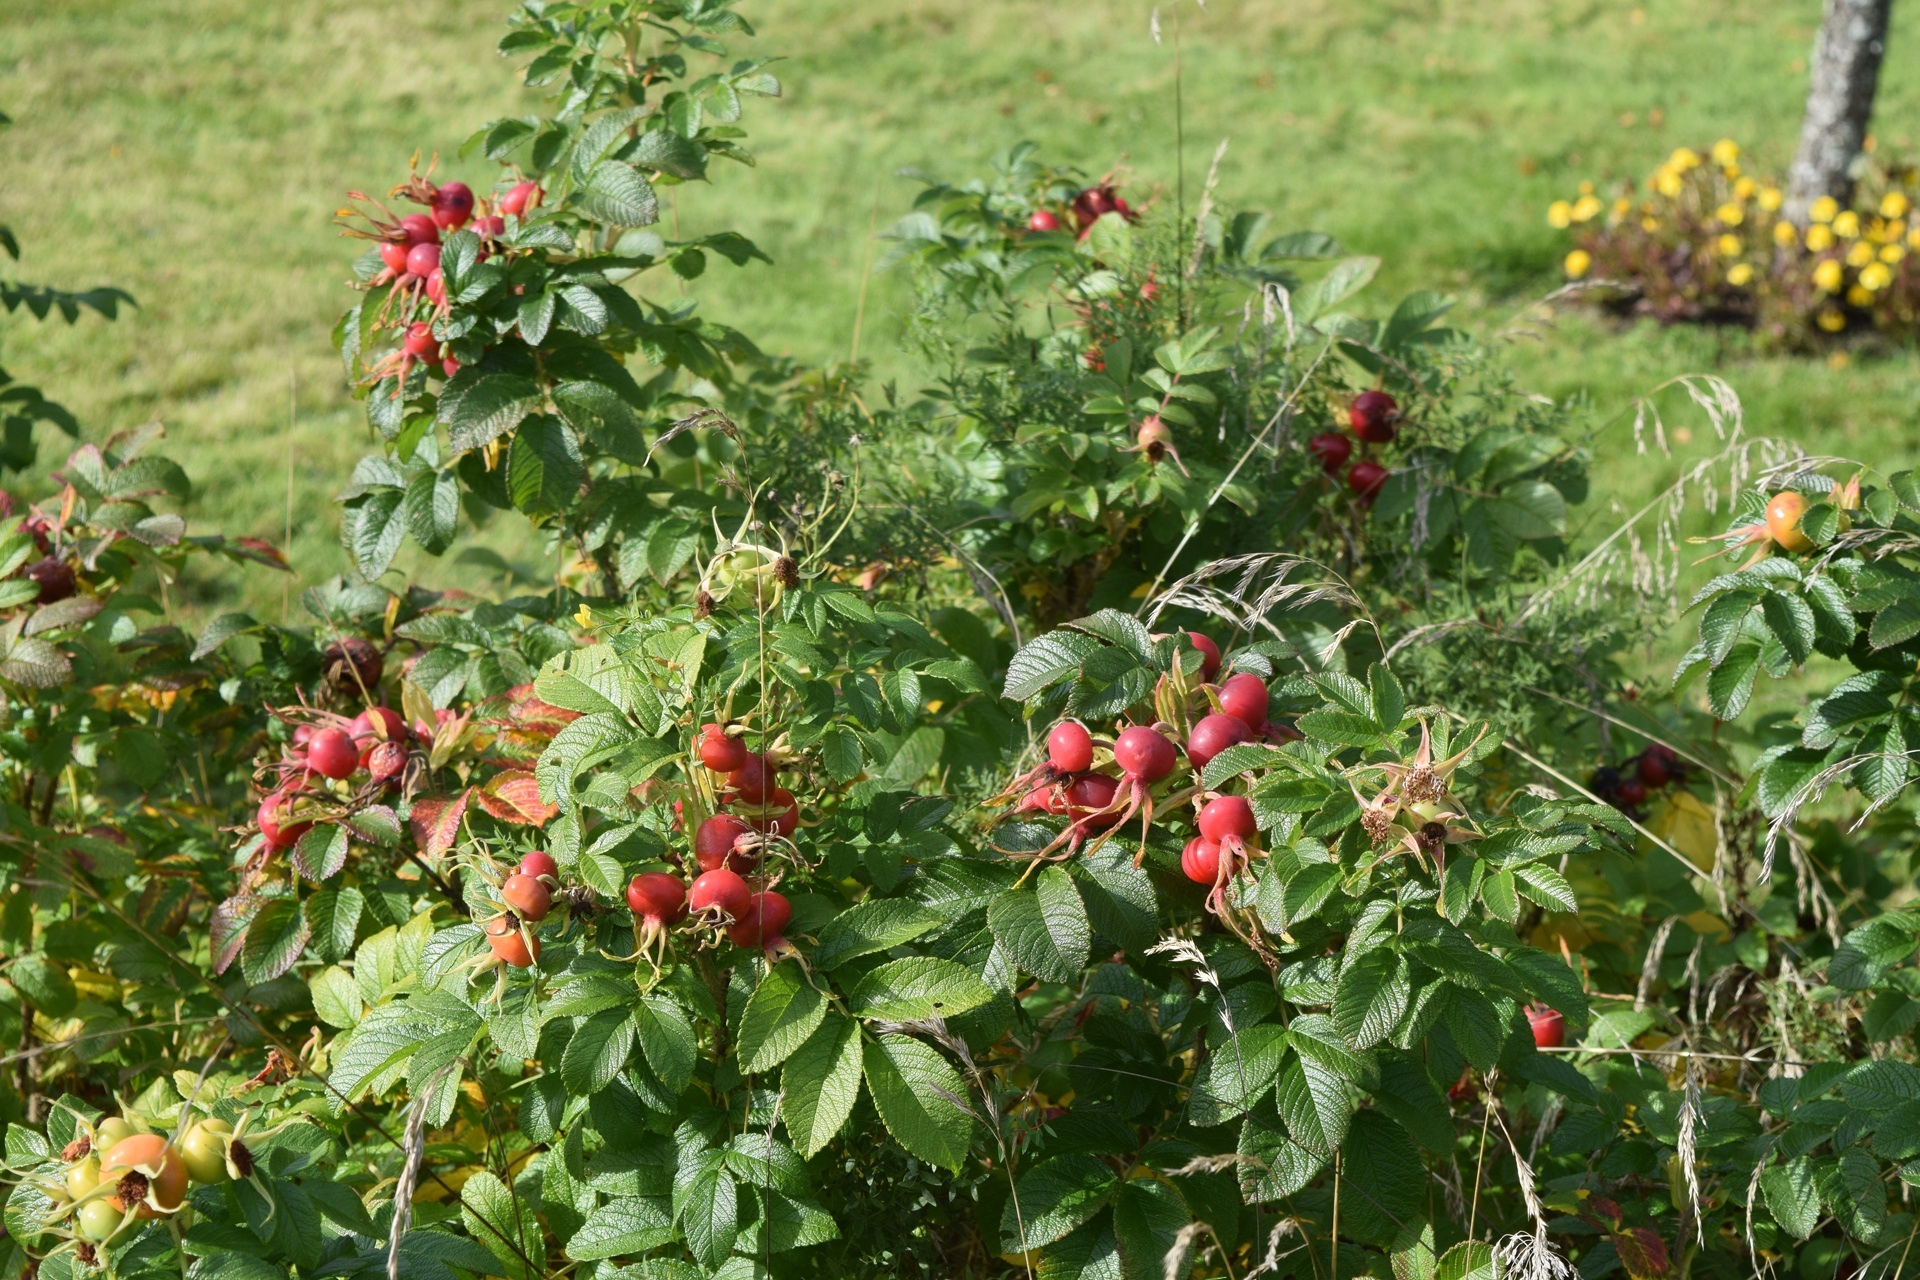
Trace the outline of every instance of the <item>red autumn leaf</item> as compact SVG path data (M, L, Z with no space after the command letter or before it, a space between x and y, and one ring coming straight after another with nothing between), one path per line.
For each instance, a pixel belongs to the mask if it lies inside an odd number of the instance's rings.
M475 794L480 805L490 814L501 821L519 825L541 826L558 814L559 810L541 799L537 782L531 773L514 771L500 774Z
M1668 1251L1662 1239L1651 1229L1644 1227L1634 1227L1613 1234L1611 1238L1624 1268L1633 1280L1660 1280L1668 1274L1670 1267Z
M410 824L414 837L424 856L432 860L443 856L453 847L471 793L470 789L451 797L421 797L412 802Z

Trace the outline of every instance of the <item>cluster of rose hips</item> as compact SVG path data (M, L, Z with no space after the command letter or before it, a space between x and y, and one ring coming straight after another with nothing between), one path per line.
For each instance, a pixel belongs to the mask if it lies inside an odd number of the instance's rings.
M1637 812L1651 794L1683 779L1689 768L1671 748L1662 743L1653 742L1637 755L1615 765L1604 765L1595 770L1589 781L1589 789L1599 798L1626 812Z
M793 916L790 901L759 876L766 851L773 842L791 837L800 817L795 796L776 782L777 763L768 754L752 752L720 723L702 726L696 752L704 769L724 777L720 810L700 823L691 838L693 862L698 871L690 883L668 871L635 874L626 888L627 903L633 916L638 956L658 953L670 928L691 916L703 930L719 929L737 947L785 951L784 933ZM559 885L557 866L548 854L527 853L497 892L507 912L486 924L487 941L494 956L510 967L527 968L539 960L540 940L527 928L547 918Z
M1076 850L1088 837L1109 831L1138 815L1150 826L1155 802L1151 789L1174 773L1182 752L1170 736L1173 725L1132 725L1122 728L1110 742L1097 742L1083 723L1070 719L1056 724L1047 736L1047 762L1015 781L1008 794L1023 793L1015 810L1067 816L1070 823L1047 852L1063 843ZM1239 671L1216 685L1222 657L1213 639L1199 632L1187 632L1187 639L1201 655L1199 691L1209 708L1192 723L1183 748L1187 763L1196 775L1220 753L1237 744L1255 741L1282 743L1300 737L1295 729L1269 721L1270 692L1259 676ZM1258 830L1252 807L1243 795L1207 792L1197 784L1166 799L1192 801L1196 833L1184 847L1180 866L1189 880L1211 887L1209 909L1221 910L1223 888L1245 865ZM1095 769L1095 747L1105 747L1119 773L1118 778Z
M231 1124L210 1115L192 1123L176 1138L146 1131L128 1119L116 1116L90 1124L61 1154L67 1168L59 1180L41 1185L55 1206L48 1229L62 1230L87 1250L112 1240L134 1222L173 1213L183 1206L190 1182L211 1185L249 1176L254 1168L253 1156Z
M1345 471L1345 483L1361 507L1370 507L1389 477L1389 471L1382 463L1365 456L1349 465L1354 453L1354 440L1339 431L1325 431L1308 439L1306 447L1330 477L1339 477ZM1348 428L1361 445L1387 445L1395 439L1403 414L1395 398L1384 390L1363 391L1351 400L1347 409Z
M288 750L274 768L280 783L262 799L255 817L267 852L290 849L314 822L290 818L302 796L315 796L323 790L339 790L360 774L366 779L361 788L378 792L400 784L414 753L410 743L431 741L436 728L421 722L409 727L399 713L383 705L372 706L352 717L303 709L297 713L313 718L314 722L295 725Z
M1125 199L1118 194L1118 188L1109 181L1103 181L1078 193L1065 210L1066 217L1072 221L1078 239L1084 240L1100 217L1108 213L1117 213L1130 222L1137 220L1137 215ZM1041 207L1029 216L1027 227L1032 232L1052 232L1061 230L1064 224L1061 213Z
M467 184L456 181L437 185L417 175L394 191L428 208L429 212L394 217L382 209L383 216L367 215L372 229L349 227L346 233L376 240L383 267L371 284L395 284L395 296L411 300L423 295L437 317L449 308L440 261L443 235L470 226L482 241L479 261L490 257L491 247L507 234L506 216L523 217L541 204L545 191L534 181L520 181L497 199L497 211L489 213ZM407 322L397 358L378 367L377 377L392 373L403 379L415 363L436 364L450 378L460 367L434 334L432 319Z

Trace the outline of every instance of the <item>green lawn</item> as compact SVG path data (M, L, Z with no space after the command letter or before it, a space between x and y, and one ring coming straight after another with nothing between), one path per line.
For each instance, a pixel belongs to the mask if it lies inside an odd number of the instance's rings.
M758 168L722 172L714 190L685 191L675 212L685 233L731 224L758 239L778 265L716 271L691 286L714 316L806 360L847 354L872 218L884 228L913 195L902 165L961 175L1023 137L1094 172L1119 163L1175 200L1176 32L1183 62L1187 200L1194 199L1217 141L1229 140L1219 191L1229 206L1257 205L1387 259L1373 304L1416 286L1455 291L1469 328L1513 334L1513 357L1532 386L1555 397L1585 390L1601 415L1678 372L1718 371L1746 398L1749 428L1883 463L1913 461L1920 386L1911 354L1857 361L1841 372L1818 360L1753 357L1738 335L1615 328L1578 313L1544 325L1527 304L1553 287L1561 245L1542 210L1582 179L1638 175L1676 145L1735 135L1763 170L1782 170L1797 127L1817 0L1675 0L1643 8L1600 0L1231 0L1161 6L1162 43L1151 39L1148 3L1096 0L1069 6L983 0L746 0L760 52L782 54L786 97L749 108ZM505 6L476 0L68 0L0 8L0 104L18 123L0 138L0 216L24 242L23 277L77 287L118 283L142 303L121 323L7 327L6 365L77 409L90 437L159 417L200 487L189 516L204 526L280 538L292 455L294 558L304 580L342 567L330 499L368 440L327 340L352 252L328 225L345 189L390 186L415 148L478 180L453 154L476 122L525 107L512 67L491 53ZM871 282L862 351L886 375L915 378L898 342L902 282L882 275ZM1920 46L1903 7L1883 78L1881 120L1909 122L1920 103ZM1681 460L1635 458L1624 419L1602 442L1613 496L1632 503L1678 469ZM235 574L201 589L278 605L282 588L267 572ZM1712 445L1696 414L1682 459ZM1911 148L1896 122L1882 143Z

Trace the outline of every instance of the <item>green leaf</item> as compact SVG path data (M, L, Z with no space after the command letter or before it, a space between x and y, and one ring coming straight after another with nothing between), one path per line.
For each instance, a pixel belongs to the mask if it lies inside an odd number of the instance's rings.
M992 999L992 992L971 970L955 961L925 956L910 957L883 964L861 979L848 994L849 1007L859 1017L889 1021L919 1021L938 1015L949 1018L986 1004ZM817 1016L807 1028L809 1033L819 1021Z
M1339 1074L1318 1063L1296 1056L1289 1060L1280 1075L1277 1094L1280 1113L1293 1140L1313 1155L1330 1157L1344 1139L1357 1102L1353 1089Z
M1850 931L1835 951L1827 969L1829 981L1844 990L1862 990L1871 986L1914 952L1920 944L1920 918L1909 913L1895 911L1876 917Z
M343 528L358 571L369 580L376 580L387 571L407 532L407 524L402 509L406 492L397 488L379 488L347 510Z
M618 227L636 227L653 224L658 216L657 199L650 183L630 165L616 160L604 160L594 166L586 181L576 192L574 203L591 218Z
M634 1028L626 1009L612 1008L593 1015L576 1028L566 1047L560 1066L562 1079L571 1095L577 1097L590 1096L605 1087L624 1067L633 1046Z
M657 991L647 995L631 1012L636 1038L648 1065L667 1088L677 1094L685 1089L692 1078L696 1066L697 1043L695 1030L685 1011L665 995Z
M1307 1186L1327 1163L1327 1157L1309 1151L1293 1140L1281 1125L1271 1106L1263 1106L1244 1121L1239 1137L1238 1152L1248 1160L1238 1171L1242 1194L1251 1203L1269 1203L1292 1195Z
M491 1172L483 1169L473 1172L461 1186L462 1219L470 1235L493 1253L506 1267L508 1276L527 1276L526 1259L542 1259L546 1253L534 1202L519 1197Z
M1440 1258L1436 1273L1436 1280L1498 1280L1499 1272L1491 1244L1476 1240L1458 1242Z
M1762 615L1769 629L1780 642L1796 664L1804 663L1813 650L1817 629L1813 610L1799 594L1788 590L1770 591L1762 599Z
M966 1156L975 1124L970 1113L961 1109L968 1092L957 1071L929 1046L906 1036L886 1035L865 1044L863 1057L866 1085L889 1132L911 1154L939 1168L957 1173Z
M870 898L848 908L821 927L817 934L818 942L808 958L817 969L832 969L847 960L887 950L911 941L946 922L940 914L911 902L899 899Z
M736 1181L725 1165L723 1152L708 1151L695 1158L684 1159L675 1175L673 1195L674 1214L695 1258L711 1272L730 1254L739 1230L739 1207Z
M773 965L748 1000L741 1017L735 1052L742 1071L751 1074L772 1070L802 1046L825 1019L827 1008L825 996L805 980L798 963L782 963Z
M1369 1109L1356 1113L1342 1146L1342 1173L1352 1187L1365 1188L1365 1194L1353 1196L1342 1225L1361 1241L1383 1247L1391 1243L1400 1230L1400 1224L1415 1219L1426 1191L1426 1170L1418 1150L1403 1129L1378 1111Z
M837 1014L829 1014L802 1047L787 1059L782 1075L781 1111L789 1136L803 1158L811 1158L839 1133L849 1118L858 1099L862 1076L862 1045L857 1022Z
M611 1200L594 1209L582 1227L568 1240L565 1251L568 1258L583 1262L642 1253L665 1244L673 1238L673 1223L668 1211L665 1197L631 1197Z
M1378 946L1359 955L1342 968L1333 1002L1333 1018L1343 1038L1361 1050L1387 1039L1406 1011L1411 997L1411 978L1405 959L1386 946Z
M1797 1239L1804 1240L1810 1236L1820 1220L1820 1201L1810 1158L1802 1156L1794 1160L1768 1168L1761 1176L1760 1188L1768 1210L1782 1230Z
M342 959L351 953L365 902L360 890L349 886L337 889L322 889L308 898L305 908L314 949L321 959L331 961Z
M1759 665L1760 651L1758 644L1744 642L1734 646L1727 655L1726 659L1709 674L1707 688L1710 707L1717 718L1727 720L1736 719L1749 702Z
M550 513L567 509L577 495L587 471L573 432L557 418L538 416L525 421L515 435L507 456L507 489L515 509L530 513Z
M73 1011L78 1001L77 989L67 971L41 955L29 954L19 958L7 971L7 976L25 999L32 1003L36 1011L55 1018L65 1017Z
M1056 631L1042 635L1021 648L1009 663L1002 696L1013 701L1024 701L1064 679L1076 675L1087 658L1104 647L1099 639L1074 631Z
M1122 1181L1113 1198L1112 1225L1127 1275L1135 1280L1160 1280L1165 1274L1166 1260L1180 1232L1189 1223L1189 1210L1179 1191L1165 1181L1147 1177Z
M454 383L450 382L440 401L440 420L450 428L450 445L455 452L476 450L512 430L540 405L541 389L533 380L522 376L496 373L480 375L456 395Z
M321 823L313 826L300 836L289 856L293 866L308 879L316 883L329 879L344 867L349 849L349 836L344 826L336 823Z
M1554 867L1535 863L1513 867L1513 874L1518 879L1520 892L1540 905L1557 912L1576 913L1580 909L1577 898L1568 880Z
M1016 965L1044 980L1066 982L1077 976L1088 960L1092 931L1083 905L1067 871L1054 865L1041 873L1033 890L1012 890L995 899L989 910L989 926L996 940Z
M416 542L432 554L438 555L449 547L456 533L459 508L459 485L452 471L427 471L416 476L407 484L403 507L406 526Z
M1048 1159L1021 1175L1000 1219L1003 1250L1012 1253L1026 1252L1060 1240L1104 1208L1119 1185L1118 1177L1107 1164L1091 1155L1072 1153Z
M241 960L243 974L250 983L259 984L280 976L294 967L309 939L308 924L300 904L291 897L277 897L269 901L249 926Z

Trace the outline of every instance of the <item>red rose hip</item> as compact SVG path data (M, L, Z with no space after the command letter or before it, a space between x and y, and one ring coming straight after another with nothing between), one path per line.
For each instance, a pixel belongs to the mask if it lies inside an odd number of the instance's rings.
M1390 473L1384 466L1369 459L1363 459L1352 466L1347 475L1348 488L1365 504L1370 504L1389 478Z
M425 278L430 276L439 266L441 250L439 244L427 243L419 243L409 249L406 261L407 272L415 276Z
M1224 795L1208 801L1199 813L1197 823L1201 837L1218 845L1230 839L1244 841L1251 838L1257 830L1257 824L1249 802L1243 797L1235 795Z
M1239 720L1246 726L1250 734L1266 720L1270 699L1268 688L1258 676L1243 672L1230 676L1220 688L1219 697L1222 712Z
M1548 1049L1562 1047L1565 1041L1565 1030L1564 1017L1560 1012L1542 1004L1533 1004L1526 1011L1527 1017L1536 1047L1540 1049Z
M628 885L626 895L630 909L635 916L657 926L662 926L676 922L686 914L688 896L686 886L676 877L666 873L650 872L634 876Z
M792 917L791 904L781 893L769 890L753 894L741 919L727 929L729 940L739 947L758 946L782 936Z
M539 184L529 181L523 181L512 188L501 198L499 206L502 213L523 218L526 213L539 206L545 195Z
M517 867L518 873L538 879L557 881L558 877L557 862L548 854L541 851L530 851L522 857Z
M717 909L731 921L743 919L751 901L752 892L745 879L732 871L723 868L705 872L694 880L689 897L689 905L694 913L700 914Z
M753 835L752 827L734 814L722 813L709 818L696 829L693 846L696 862L703 872L726 866L739 873L751 870L758 862L757 854L751 851L735 852L735 844L741 837Z
M1349 424L1356 437L1371 443L1389 443L1395 438L1395 428L1401 416L1398 404L1390 394L1379 390L1370 390L1361 393L1350 402L1348 413Z
M338 780L349 777L359 765L359 751L349 733L336 727L326 727L315 732L308 744L307 760L310 768L328 778Z
M1247 724L1235 716L1213 712L1196 723L1187 743L1187 755L1195 768L1203 768L1215 757L1227 748L1247 740L1250 734Z
M1050 210L1035 210L1030 216L1027 223L1028 229L1035 232L1052 232L1060 230L1061 224L1059 217Z
M1118 735L1114 748L1115 760L1124 773L1140 782L1150 784L1165 778L1177 764L1177 753L1173 743L1155 729L1145 726L1130 726Z
M431 216L426 214L410 214L400 219L400 228L408 245L432 244L437 245L440 239L438 227Z
M1070 774L1083 772L1092 766L1093 750L1091 738L1086 728L1076 721L1063 721L1050 731L1048 737L1048 756L1050 765L1057 771Z
M1200 836L1195 836L1187 842L1181 857L1181 868L1186 877L1197 884L1212 885L1218 881L1221 856L1220 846Z
M475 203L474 193L467 184L457 181L442 185L435 192L431 200L432 220L438 228L450 230L464 226L471 217Z
M1199 674L1204 682L1212 682L1217 675L1221 665L1221 652L1215 641L1204 633L1189 630L1186 634L1189 641L1203 656Z
M1329 473L1337 473L1351 459L1353 448L1351 441L1345 436L1336 432L1322 432L1311 437L1306 444L1307 451L1317 459L1323 470Z
M717 723L703 725L697 750L702 763L709 771L729 774L742 768L746 763L749 752L740 738L727 735L723 726Z
M544 919L551 907L552 893L548 886L539 879L517 872L505 879L500 892L501 901L524 920L534 923Z

